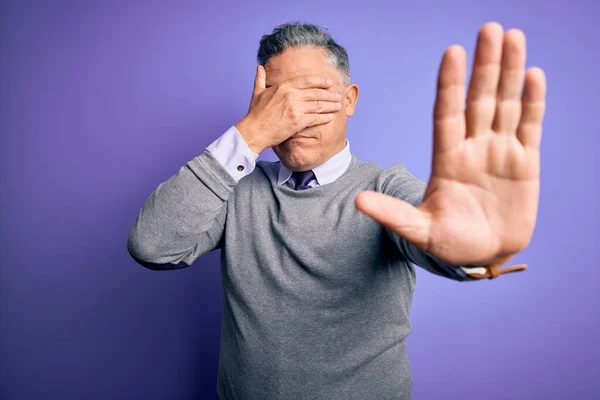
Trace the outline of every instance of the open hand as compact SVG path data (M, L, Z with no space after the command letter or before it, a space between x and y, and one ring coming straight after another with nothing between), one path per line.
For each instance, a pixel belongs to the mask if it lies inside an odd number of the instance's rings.
M539 149L545 104L546 84L544 72L538 68L525 69L526 50L525 37L521 31L512 28L505 33L497 22L483 25L479 33L472 74L465 103L466 51L458 45L450 46L444 53L439 72L437 95L434 111L434 141L432 171L422 203L417 207L396 198L372 191L361 192L356 198L356 205L358 209L426 252L444 261L458 265L471 264L485 264L501 257L513 254L525 248L529 242L535 226L539 199L540 153Z

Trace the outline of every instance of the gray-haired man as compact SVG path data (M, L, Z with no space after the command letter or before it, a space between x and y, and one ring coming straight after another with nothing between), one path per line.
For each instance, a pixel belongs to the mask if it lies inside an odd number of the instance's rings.
M374 163L357 160L346 138L346 120L354 113L360 90L351 80L347 53L322 28L307 24L284 24L261 39L254 90L248 114L166 181L161 183L147 199L129 233L128 252L142 265L159 270L186 267L212 249L222 249L223 319L217 392L222 399L411 399L412 378L404 340L411 331L409 313L415 282L413 263L435 274L459 281L476 280L526 268L520 265L500 271L497 267L528 244L535 224L539 189L539 150L546 84L542 69L525 69L525 37L518 29L504 32L500 24L488 23L480 30L468 95L465 99L466 56L461 46L449 46L441 62L434 116L434 145L432 174L427 184L413 177L401 163L385 169ZM259 153L272 146L280 162L255 161Z

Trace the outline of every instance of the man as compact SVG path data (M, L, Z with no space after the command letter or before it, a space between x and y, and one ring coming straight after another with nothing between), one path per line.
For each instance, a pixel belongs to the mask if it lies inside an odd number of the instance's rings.
M212 249L222 249L223 319L217 392L222 399L411 399L412 377L404 340L411 331L409 314L415 282L414 263L433 273L459 281L493 278L505 272L497 267L528 244L535 226L539 186L539 151L546 85L542 69L525 69L525 37L518 29L505 32L500 25L488 22L479 33L471 81L465 98L466 54L459 45L447 48L440 67L434 115L434 143L432 173L427 185L410 174L401 163L386 169L355 158L345 137L347 118L353 115L359 95L358 85L351 83L347 53L321 27L305 24L284 24L261 39L253 94L248 114L171 177L157 187L144 204L129 234L128 251L141 264L152 269L184 268ZM260 152L272 146L280 162L255 161ZM525 266L508 268L508 272L523 270Z

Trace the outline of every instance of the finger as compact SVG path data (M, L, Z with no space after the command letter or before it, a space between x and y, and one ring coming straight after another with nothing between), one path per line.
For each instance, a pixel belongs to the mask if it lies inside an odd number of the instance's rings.
M382 225L390 229L418 247L426 251L429 243L430 219L421 211L409 203L391 196L372 191L362 191L356 196L355 201L356 208Z
M541 140L542 125L545 109L546 88L547 88L545 73L541 68L533 67L527 70L525 76L525 84L522 97L522 113L517 132L517 137L524 146L535 148L539 148Z
M443 56L439 70L437 92L434 110L434 154L438 154L456 146L459 142L465 138L465 116L464 112L465 94L466 59L466 52L461 46L453 45L446 50Z
M257 69L255 76L253 90L248 111L248 112L254 107L256 100L260 94L266 90L266 73L264 67L258 64Z
M479 33L477 43L473 64L473 69L467 96L466 118L467 130L467 137L473 137L479 134L483 134L490 131L492 126L495 110L496 94L500 72L502 53L503 27L497 23L488 23L483 26Z
M333 83L332 79L324 76L318 75L302 75L290 79L287 83L296 89L317 88L327 89L331 87Z
M336 92L329 90L318 88L307 88L309 89L300 90L299 94L299 98L305 101L313 101L318 100L336 102L341 100L342 96L341 92Z
M342 105L339 101L334 102L317 100L318 101L312 101L304 102L302 108L305 113L334 113L340 110Z
M496 108L493 126L493 130L499 134L515 135L521 114L521 96L525 72L526 52L526 38L522 31L515 29L510 29L504 36L500 79L499 84L496 102Z
M307 113L301 118L302 124L302 129L313 126L324 124L329 122L334 118L334 113Z
M266 72L263 66L262 65L258 65L254 82L254 85L253 96L257 96L261 94L265 89L266 91Z

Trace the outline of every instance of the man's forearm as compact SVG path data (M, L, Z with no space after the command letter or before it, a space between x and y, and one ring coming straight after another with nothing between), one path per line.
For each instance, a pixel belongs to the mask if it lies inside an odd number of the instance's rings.
M469 269L465 270L465 266L455 266L434 257L418 248L404 239L394 235L395 237L396 244L404 256L412 263L434 274L458 281L466 281L477 280L468 275ZM388 229L388 234L391 233Z
M226 202L239 180L254 170L256 155L251 152L233 127L207 147L207 150L181 167L178 173L159 185L146 200L130 230L128 238L128 249L130 254L138 263L152 269L170 269L188 266L202 255L220 246L220 241L223 235L226 215Z

